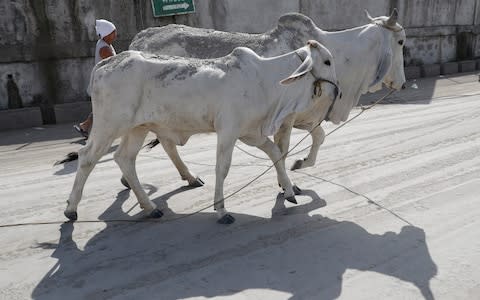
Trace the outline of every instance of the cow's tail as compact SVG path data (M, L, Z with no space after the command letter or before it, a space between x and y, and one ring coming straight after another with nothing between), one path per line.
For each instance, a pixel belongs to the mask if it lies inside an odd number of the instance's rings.
M154 139L152 140L144 146L142 147L145 148L146 148L148 152L149 151L158 145L161 142L157 139Z
M72 161L74 161L78 159L78 152L71 152L67 154L66 157L61 160L55 162L54 165L54 166L57 165Z

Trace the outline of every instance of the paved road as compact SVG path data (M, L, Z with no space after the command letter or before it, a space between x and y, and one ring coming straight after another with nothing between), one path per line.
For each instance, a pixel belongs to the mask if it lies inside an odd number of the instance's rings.
M161 148L141 153L138 159L138 169L142 183L156 203L165 207L166 216L158 223L64 223L63 212L76 170L76 162L53 167L52 163L67 153L78 149L80 140L72 133L70 124L0 133L0 223L59 221L59 224L0 228L0 299L208 299L423 299L480 299L480 87L474 74L409 82L415 87L395 95L384 105L379 105L329 137L320 151L317 166L290 174L293 181L304 189L304 195L297 197L298 205L283 202L273 171L227 201L227 207L238 220L231 226L216 225L214 212L210 210L176 221L168 222L212 203L214 176L215 135L196 136L180 151L189 166L207 183L203 188L187 189ZM79 210L79 220L139 219L143 217L133 194L119 184L120 172L110 154L104 157L89 178ZM268 162L235 150L232 168L226 182L226 193L233 192L268 166ZM299 141L306 132L294 131L293 141ZM288 159L289 165L303 153ZM367 104L376 96L362 99ZM264 155L248 147L253 154ZM327 124L327 131L336 127Z

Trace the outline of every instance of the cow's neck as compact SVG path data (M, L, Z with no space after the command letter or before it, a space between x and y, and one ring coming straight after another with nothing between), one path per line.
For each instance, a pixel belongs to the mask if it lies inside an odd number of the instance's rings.
M352 107L357 104L361 95L368 92L368 87L371 82L372 72L378 66L371 66L371 62L368 58L372 56L371 49L368 44L370 42L362 36L365 30L378 30L378 28L370 24L354 28L335 32L329 32L323 31L320 35L319 42L329 49L334 57L337 76L343 96L339 104L344 112L345 116L347 116Z
M353 52L358 48L355 43L360 42L359 39L360 33L372 25L368 24L363 26L353 28L340 31L331 32L325 31L321 31L320 40L319 42L323 44L333 53L337 52L337 50L344 52L344 49L347 48Z
M311 97L315 79L312 74L308 74L299 81L303 82L292 83L292 88L288 88L288 85L282 87L279 82L290 75L302 64L302 60L297 53L294 51L279 56L268 58L260 58L260 68L265 72L270 75L263 78L266 81L265 86L276 86L280 89L274 89L275 96L273 95L269 96L273 99L283 100L293 95L299 96L298 90L302 96L308 95ZM300 83L304 88L298 88ZM293 88L294 84L297 88Z
M285 54L273 57L264 57L260 58L261 62L261 66L262 70L268 70L268 74L272 74L272 79L278 82L287 77L295 71L302 63L302 59L296 51L292 51ZM313 76L312 78L312 85L313 83Z
M382 43L376 43L375 41L365 38L367 31L376 30L380 30L380 28L371 24L368 24L363 26L336 32L324 32L322 39L324 44L332 53L334 57L336 68L338 78L340 82L345 81L354 86L363 90L364 88L361 83L366 80L363 76L366 72L372 68L376 68L376 66L370 66L371 62L366 58L372 55L372 46L368 43L374 43L374 45L379 45ZM352 80L356 80L355 84ZM352 74L352 71L357 74Z

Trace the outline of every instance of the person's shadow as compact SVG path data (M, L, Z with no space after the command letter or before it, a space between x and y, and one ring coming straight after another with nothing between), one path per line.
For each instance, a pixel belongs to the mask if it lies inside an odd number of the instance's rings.
M272 217L265 218L243 214L233 214L237 221L232 226L222 226L215 223L216 214L212 212L203 212L189 216L175 213L168 208L167 200L174 195L186 191L188 187L181 187L154 200L159 206L163 207L165 214L161 221L138 223L106 223L106 227L90 239L81 250L72 235L75 226L86 226L68 222L60 226L59 244L42 243L39 247L56 249L52 255L58 262L41 280L32 293L32 299L104 299L109 298L144 299L175 299L193 297L209 297L231 295L250 289L268 289L286 292L292 295L290 299L305 299L314 294L317 299L335 299L341 294L343 275L348 269L375 272L415 284L426 300L434 299L430 287L430 281L437 272L437 268L430 255L423 230L413 226L404 226L399 233L391 232L372 234L353 222L336 220L309 214L327 204L313 190L303 190L303 195L313 199L306 204L285 208L283 196L279 195L272 210ZM112 205L101 215L100 219L125 219L132 220L142 218L141 214L130 216L122 211L122 205L129 196L129 190L121 191Z

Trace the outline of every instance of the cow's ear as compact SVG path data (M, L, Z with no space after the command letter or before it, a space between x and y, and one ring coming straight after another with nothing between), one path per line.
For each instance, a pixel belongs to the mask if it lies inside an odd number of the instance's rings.
M280 84L285 85L287 85L303 77L304 76L313 69L313 60L309 51L308 53L300 66L288 77L280 81Z
M382 82L384 78L387 74L390 68L391 68L393 56L391 46L386 43L381 47L381 51L379 59L377 61L377 66L375 74L372 82L369 86L369 88L375 86L381 82Z

